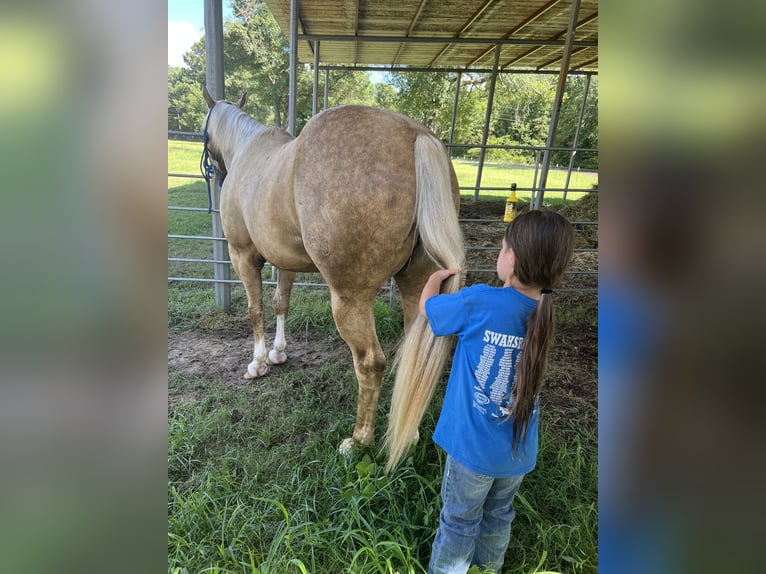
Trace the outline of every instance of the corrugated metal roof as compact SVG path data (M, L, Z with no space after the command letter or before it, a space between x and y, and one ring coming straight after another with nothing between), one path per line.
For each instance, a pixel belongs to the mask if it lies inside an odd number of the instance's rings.
M314 62L313 39L320 39L319 62L325 65L416 67L468 70L493 68L495 43L502 42L499 63L500 70L550 71L559 70L572 9L571 0L299 0L298 57L301 62ZM598 0L581 0L569 70L596 72L598 67ZM286 37L290 37L290 0L265 0Z

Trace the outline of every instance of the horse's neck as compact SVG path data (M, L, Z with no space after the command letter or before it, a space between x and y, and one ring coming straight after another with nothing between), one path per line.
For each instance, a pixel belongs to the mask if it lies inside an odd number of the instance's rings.
M229 161L245 146L255 138L268 137L268 134L272 132L271 128L260 123L243 112L237 114L233 114L228 118L226 127L227 135L222 153L225 161Z

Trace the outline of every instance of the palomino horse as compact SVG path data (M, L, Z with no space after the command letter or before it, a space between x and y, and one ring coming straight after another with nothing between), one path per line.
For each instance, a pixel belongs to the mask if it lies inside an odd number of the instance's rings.
M465 249L457 217L459 202L457 179L443 144L428 130L400 114L362 106L342 106L324 111L310 120L296 139L279 129L262 125L242 111L246 96L236 103L214 101L206 90L202 91L209 108L205 121L207 147L219 173L226 176L221 196L220 214L232 263L245 287L254 336L253 360L247 367L245 378L258 378L287 359L284 323L295 273L319 271L329 287L333 315L338 331L351 350L358 386L358 409L353 434L340 445L345 453L356 443L369 444L373 442L379 393L385 358L376 335L372 305L382 284L394 276L402 298L406 331L416 323L422 331L424 320L417 321L420 292L429 274L439 267L462 267ZM268 351L264 336L261 270L267 260L278 269L278 284L272 301L278 325L272 349ZM418 424L404 431L400 443L413 440ZM432 356L427 340L417 352L424 356Z

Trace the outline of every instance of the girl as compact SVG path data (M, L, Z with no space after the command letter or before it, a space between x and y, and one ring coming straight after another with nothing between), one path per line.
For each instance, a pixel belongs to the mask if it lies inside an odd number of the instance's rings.
M432 274L422 292L419 308L436 336L456 335L458 340L442 409L433 438L447 453L441 493L443 505L428 570L429 574L464 573L474 564L499 572L509 543L511 523L515 515L512 502L524 476L535 468L538 443L539 396L553 332L552 287L559 285L573 252L574 232L571 225L563 216L551 211L534 210L519 215L507 226L497 264L497 272L503 288L474 285L453 294L439 294L444 280L458 273L460 269L444 269Z

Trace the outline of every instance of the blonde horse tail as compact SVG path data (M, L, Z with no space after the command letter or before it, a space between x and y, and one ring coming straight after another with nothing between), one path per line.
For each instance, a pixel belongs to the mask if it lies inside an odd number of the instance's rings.
M396 372L387 431L384 438L384 448L389 452L385 472L393 470L417 439L419 425L430 402L446 361L451 351L452 337L435 337L427 320L418 313L407 329L395 360ZM439 268L458 268L464 265L465 253L464 244L451 184L451 167L444 146L434 137L422 133L415 141L415 155L417 190L416 195L416 229L425 253ZM456 275L444 282L441 292L454 293L460 288L460 277Z

